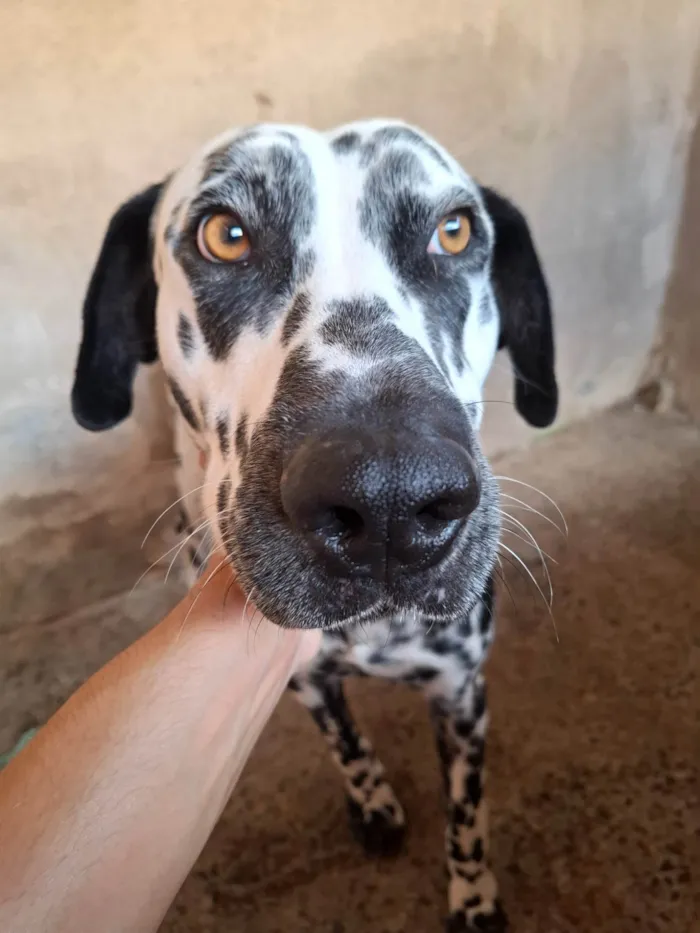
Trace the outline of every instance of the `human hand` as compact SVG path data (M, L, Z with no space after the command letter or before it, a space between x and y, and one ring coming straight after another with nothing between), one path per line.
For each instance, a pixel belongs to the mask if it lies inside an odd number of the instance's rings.
M227 559L219 552L215 552L178 610L183 611L182 628L194 624L216 628L222 627L231 630L248 629L247 647L258 656L278 657L290 659L293 673L307 666L318 651L322 636L319 630L286 629L272 623L260 613L238 584L233 569Z

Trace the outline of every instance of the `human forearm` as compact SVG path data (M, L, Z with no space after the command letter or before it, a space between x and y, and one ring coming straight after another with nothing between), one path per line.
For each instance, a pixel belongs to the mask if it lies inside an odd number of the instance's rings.
M219 580L213 593L205 591L206 609L184 623L188 602L107 666L75 694L0 777L0 928L7 933L154 931L210 833L250 751L292 673L301 641L298 633L282 632L265 623L257 630L241 619L242 605L230 598L222 619L223 584Z

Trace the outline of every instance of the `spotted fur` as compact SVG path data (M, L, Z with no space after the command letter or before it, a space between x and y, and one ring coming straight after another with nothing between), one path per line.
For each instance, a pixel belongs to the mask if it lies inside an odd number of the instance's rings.
M353 828L369 850L382 853L396 849L405 828L405 814L369 741L358 733L343 696L342 681L348 675L373 675L404 682L424 692L430 703L446 795L450 930L501 930L505 924L489 856L483 769L487 715L482 666L493 637L492 576L500 530L497 486L479 442L483 384L498 347L506 347L514 363L516 407L531 424L548 425L557 410L553 341L547 288L527 224L515 205L473 180L439 144L420 131L393 120L352 124L324 134L301 127L266 125L233 131L213 141L165 181L125 203L111 221L85 300L83 336L72 397L77 421L93 431L113 426L129 414L135 368L159 354L173 400L183 512L177 523L195 575L214 546L223 549L260 610L279 625L324 629L319 656L290 685L316 721L344 781ZM306 440L358 423L378 437L441 438L467 454L479 486L473 510L438 561L369 575L333 576L289 520L279 491L291 456ZM239 216L252 245L245 259L233 265L209 262L197 248L197 231L203 217L223 209ZM438 255L431 245L440 218L459 209L469 219L472 241L461 256Z

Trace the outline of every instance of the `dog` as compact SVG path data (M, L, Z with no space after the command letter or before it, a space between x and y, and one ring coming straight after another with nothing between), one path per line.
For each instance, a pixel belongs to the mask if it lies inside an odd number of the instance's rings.
M173 405L183 507L179 531L190 538L193 565L214 546L225 552L243 589L262 613L279 626L320 628L325 632L319 657L289 684L318 725L343 776L352 826L369 852L394 852L404 834L405 816L371 743L355 729L341 686L345 675L371 675L415 685L428 696L447 799L448 930L503 930L507 923L489 861L483 774L487 713L483 664L493 637L495 564L500 533L499 489L479 441L484 382L498 349L506 348L513 366L515 407L530 425L545 427L555 418L558 397L549 292L527 221L513 202L475 181L430 135L402 122L372 119L322 133L303 127L267 124L232 131L210 142L179 170L120 206L109 225L87 292L72 401L76 421L93 432L110 428L129 416L138 364L161 360Z

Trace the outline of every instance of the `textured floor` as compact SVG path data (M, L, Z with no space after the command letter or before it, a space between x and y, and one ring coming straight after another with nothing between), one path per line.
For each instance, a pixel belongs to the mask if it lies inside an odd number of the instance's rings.
M524 453L499 461L497 471L544 489L563 509L569 525L568 542L546 523L518 510L553 559L554 619L550 617L537 591L504 562L510 594L501 592L499 637L489 668L493 717L490 750L493 857L515 933L689 933L700 930L700 577L700 437L694 428L642 412L620 411L543 439ZM427 714L419 696L384 684L361 681L349 690L359 719L374 738L412 824L405 853L393 861L368 862L348 834L339 783L312 724L291 699L285 699L266 732L229 807L164 924L164 933L269 933L439 930L444 907L440 791ZM11 628L0 635L0 666L6 675L0 701L0 748L50 713L76 683L159 616L176 592L149 577L130 597L114 596L76 614ZM558 522L553 506L522 486L504 482L504 492L531 502ZM534 553L513 537L517 549L548 591Z

